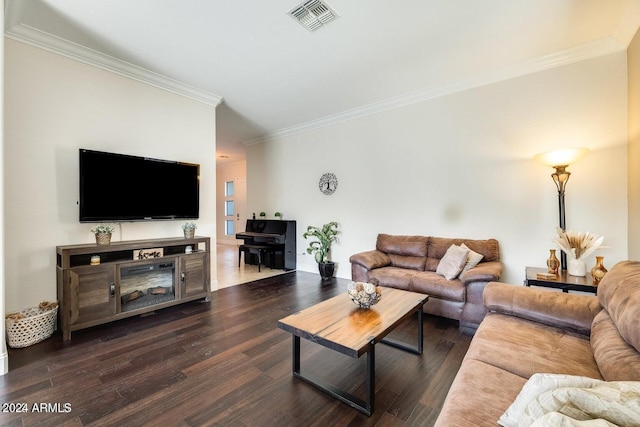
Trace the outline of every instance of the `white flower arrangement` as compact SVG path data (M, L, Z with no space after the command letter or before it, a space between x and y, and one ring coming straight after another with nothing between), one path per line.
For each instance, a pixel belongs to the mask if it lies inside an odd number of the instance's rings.
M109 234L113 233L115 229L113 226L109 225L100 224L90 231L96 234Z
M559 237L553 237L552 239L559 249L563 251L571 259L575 259L580 260L588 256L598 249L603 248L602 244L604 237L588 232L575 232L571 230L565 231L558 227L555 228Z

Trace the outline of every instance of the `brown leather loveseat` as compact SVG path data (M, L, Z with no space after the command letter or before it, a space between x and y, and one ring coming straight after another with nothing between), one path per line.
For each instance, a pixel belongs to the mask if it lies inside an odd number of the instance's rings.
M461 327L476 329L485 316L486 310L482 302L482 294L487 282L499 280L502 272L498 240L493 239L483 240L460 239L425 236L414 236L378 234L375 249L350 256L352 280L364 282L376 279L380 285L422 293L429 295L429 300L424 306L423 312L458 320ZM451 271L441 271L444 267L441 261L452 249L452 245L459 247L464 244L467 249L456 249L464 264L461 272ZM477 265L466 264L464 258L469 262L473 251Z

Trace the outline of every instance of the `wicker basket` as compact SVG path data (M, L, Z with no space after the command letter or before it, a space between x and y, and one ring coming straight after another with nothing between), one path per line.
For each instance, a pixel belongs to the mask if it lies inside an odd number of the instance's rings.
M56 323L58 307L58 302L52 303L41 303L39 307L28 308L18 313L6 314L5 321L8 345L13 348L23 348L40 342L51 336L54 330Z

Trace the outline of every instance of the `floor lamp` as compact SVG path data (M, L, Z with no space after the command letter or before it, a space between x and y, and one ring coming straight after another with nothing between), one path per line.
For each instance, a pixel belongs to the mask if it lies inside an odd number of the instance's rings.
M566 149L547 152L535 155L534 158L541 163L554 168L555 172L551 176L557 188L558 192L559 218L559 227L566 232L565 207L565 188L571 173L566 170L568 166L578 160L589 151L585 148L574 148L572 149ZM561 250L561 269L566 270L567 266L566 254Z

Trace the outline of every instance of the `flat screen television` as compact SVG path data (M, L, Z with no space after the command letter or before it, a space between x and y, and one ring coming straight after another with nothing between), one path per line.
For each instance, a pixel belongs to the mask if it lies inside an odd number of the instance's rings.
M79 222L119 222L178 219L197 219L199 215L199 164L186 163L83 149L79 149Z

